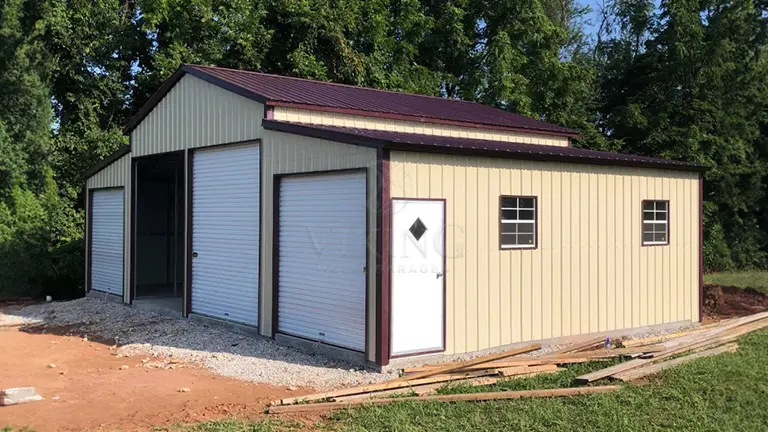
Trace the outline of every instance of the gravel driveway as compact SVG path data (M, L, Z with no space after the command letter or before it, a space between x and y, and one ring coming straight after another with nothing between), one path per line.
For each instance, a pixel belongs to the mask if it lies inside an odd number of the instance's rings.
M116 342L119 346L117 355L148 355L174 358L202 365L217 374L249 381L283 386L310 387L321 390L380 382L397 377L396 372L379 373L353 366L319 355L308 354L276 343L269 339L251 337L183 319L172 318L118 304L87 298L77 300L33 305L0 315L0 325L37 324L43 323L55 326L75 325L78 333ZM631 332L633 338L661 335L681 330L679 327L660 330L638 329ZM548 345L531 355L540 355L565 346L561 345ZM470 358L462 355L443 359L447 361ZM696 327L695 323L684 328Z
M150 312L88 298L83 298L79 300L32 305L0 316L0 323L42 323L55 326L77 325L77 333L119 342L118 355L147 355L172 357L203 365L218 374L249 381L283 386L312 387L320 390L379 382L395 377L395 373L385 374L357 368L323 356L307 354L292 348L280 345L268 339L251 337L185 320L166 317Z

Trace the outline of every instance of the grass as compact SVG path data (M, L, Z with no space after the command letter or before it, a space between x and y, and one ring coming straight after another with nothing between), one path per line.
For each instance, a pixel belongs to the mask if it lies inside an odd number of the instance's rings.
M157 427L151 430L154 432L286 432L299 431L304 429L301 423L293 421L285 421L278 419L269 419L256 423L243 421L232 419L225 419L223 420L206 422L193 425L180 425L169 427Z
M768 354L768 330L742 337L738 352L698 360L673 368L642 384L628 384L618 392L565 398L512 400L477 403L468 402L450 403L424 403L402 402L386 406L372 406L336 412L326 421L311 427L271 420L257 424L232 421L210 422L180 429L184 432L221 432L318 430L339 432L380 431L414 432L419 431L566 431L593 432L674 430L679 431L768 431L768 368L764 365ZM446 393L555 388L569 386L574 377L611 363L575 364L562 373L508 381L476 388L453 385L441 389L440 393Z
M557 399L535 399L474 403L468 402L447 404L433 403L405 403L343 411L333 415L334 428L346 431L543 431L640 431L659 430L704 431L755 431L768 429L768 368L764 363L768 355L768 331L743 337L739 352L698 360L664 372L660 377L642 385L627 385L619 392ZM567 372L551 376L542 376L490 386L482 390L493 391L501 387L514 389L560 387L568 384L579 368L570 368Z
M730 286L744 288L751 288L768 294L768 271L762 271L757 270L753 271L725 272L704 275L705 282L724 286Z

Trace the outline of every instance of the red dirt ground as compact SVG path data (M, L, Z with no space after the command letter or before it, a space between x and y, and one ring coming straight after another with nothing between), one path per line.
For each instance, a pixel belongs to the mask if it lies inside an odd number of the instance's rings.
M749 288L745 289L732 287L726 287L714 285L705 285L704 290L704 322L710 322L735 317L744 316L768 310L768 295Z
M85 340L79 337L25 332L16 328L0 328L0 388L33 386L45 400L0 408L0 426L28 427L38 432L96 430L148 430L154 426L190 423L232 416L248 418L258 417L268 401L285 396L311 393L311 389L300 389L295 391L261 384L253 384L214 375L205 369L189 365L175 365L173 370L163 367L148 367L164 359L150 358L150 362L142 363L147 357L116 357L109 346ZM188 388L190 392L179 392L183 388Z

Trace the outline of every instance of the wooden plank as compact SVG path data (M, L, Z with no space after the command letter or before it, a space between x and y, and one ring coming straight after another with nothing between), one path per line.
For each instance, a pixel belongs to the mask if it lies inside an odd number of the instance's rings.
M553 371L557 370L559 368L555 365L542 365L538 366L530 366L501 368L497 370L500 375L505 376L527 375L533 373Z
M462 371L491 368L500 368L528 366L581 363L607 359L618 356L649 353L663 352L666 349L662 346L647 346L649 347L619 348L578 352L578 353L555 355L549 354L538 357L520 357L514 360L493 362L462 368ZM411 377L410 373L419 372L427 370L432 370L437 366L429 365L424 366L404 369L406 379Z
M367 399L344 402L337 402L280 406L273 406L269 408L269 413L273 414L282 413L291 413L320 410L324 411L348 408L357 406L382 405L404 402L426 401L437 402L476 401L502 400L526 398L557 397L602 393L619 390L621 386L595 386L589 387L537 390L499 392L444 395L431 395L396 398L387 398Z
M411 376L399 378L393 381L401 381L405 379L411 380L425 378L431 376L450 372L463 369L470 366L478 365L538 350L541 348L541 344L533 344L527 346L499 353L479 357L465 361L441 364L430 370L425 370L417 373Z
M729 344L706 350L686 356L655 364L648 365L613 375L611 377L625 382L634 380L658 373L666 369L701 358L712 356L723 353L730 352L735 352L738 348L738 343L729 343Z
M764 312L744 317L728 322L716 327L714 327L703 333L698 333L667 341L661 344L662 345L668 348L679 346L697 340L701 340L708 337L715 336L739 327L761 321L768 318L768 312Z
M662 335L637 339L622 340L622 345L627 348L639 347L667 341L689 335L703 332L717 326L709 325L694 329Z
M567 346L558 350L550 352L546 355L553 355L571 353L578 352L585 349L594 347L605 343L605 337L597 337L583 342L572 345Z
M440 383L436 383L416 386L408 388L389 390L380 392L360 394L333 398L333 401L337 402L379 398L413 393L420 396L423 395L434 394L439 389L444 386L451 385L465 385L474 386L491 385L507 378L500 376L488 376L484 377L466 379ZM564 369L556 368L553 370L540 371L518 374L514 378L528 377L548 373L555 373Z
M426 395L435 393L438 389L447 383L433 383L413 387L389 390L379 392L358 394L332 398L334 402L347 402L351 401L403 395L407 395L412 393L416 395ZM478 380L483 379L497 380L502 377L485 377L483 378L474 378ZM462 380L457 382L464 383L472 380Z
M271 405L284 405L307 401L314 401L327 399L356 394L376 392L380 391L418 386L418 385L452 381L462 379L479 377L498 374L497 369L483 369L483 370L464 372L459 372L452 374L444 374L418 379L409 379L401 381L389 381L377 384L368 385L330 391L302 396L287 398L271 402Z
M660 355L652 359L639 359L633 360L577 377L574 382L581 384L587 383L611 376L679 354L704 347L721 345L735 340L745 334L768 326L768 320L764 320L750 323L750 324L730 328L726 334L722 335L719 333L713 336L700 337L692 340L687 343L671 348Z
M599 357L614 357L627 355L638 354L662 352L666 350L665 346L657 345L629 348L621 348L605 349L580 352L575 354L588 358Z
M468 371L481 369L485 369L490 367L499 368L518 367L546 365L571 364L605 360L605 358L597 358L597 359L585 357L566 358L560 359L545 358L537 357L537 358L504 361L472 366L462 369L462 371ZM417 372L430 367L428 366L419 367L406 369L406 373ZM410 377L410 375L406 375L406 377Z

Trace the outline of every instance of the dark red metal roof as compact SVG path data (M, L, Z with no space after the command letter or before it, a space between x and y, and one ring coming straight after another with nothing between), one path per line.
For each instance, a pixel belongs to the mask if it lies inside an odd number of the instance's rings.
M378 130L357 129L332 126L290 123L264 119L261 123L265 129L336 141L356 145L387 148L397 150L448 153L542 161L625 166L693 171L702 171L706 168L701 164L619 153L590 150L567 146L551 146L494 141L394 132Z
M169 79L170 85L163 85L125 129L129 133L152 109L181 77L185 72L231 91L271 106L291 106L309 109L428 122L444 123L496 129L535 132L572 137L580 135L576 131L532 118L473 102L389 91L239 70L195 65L184 65Z

